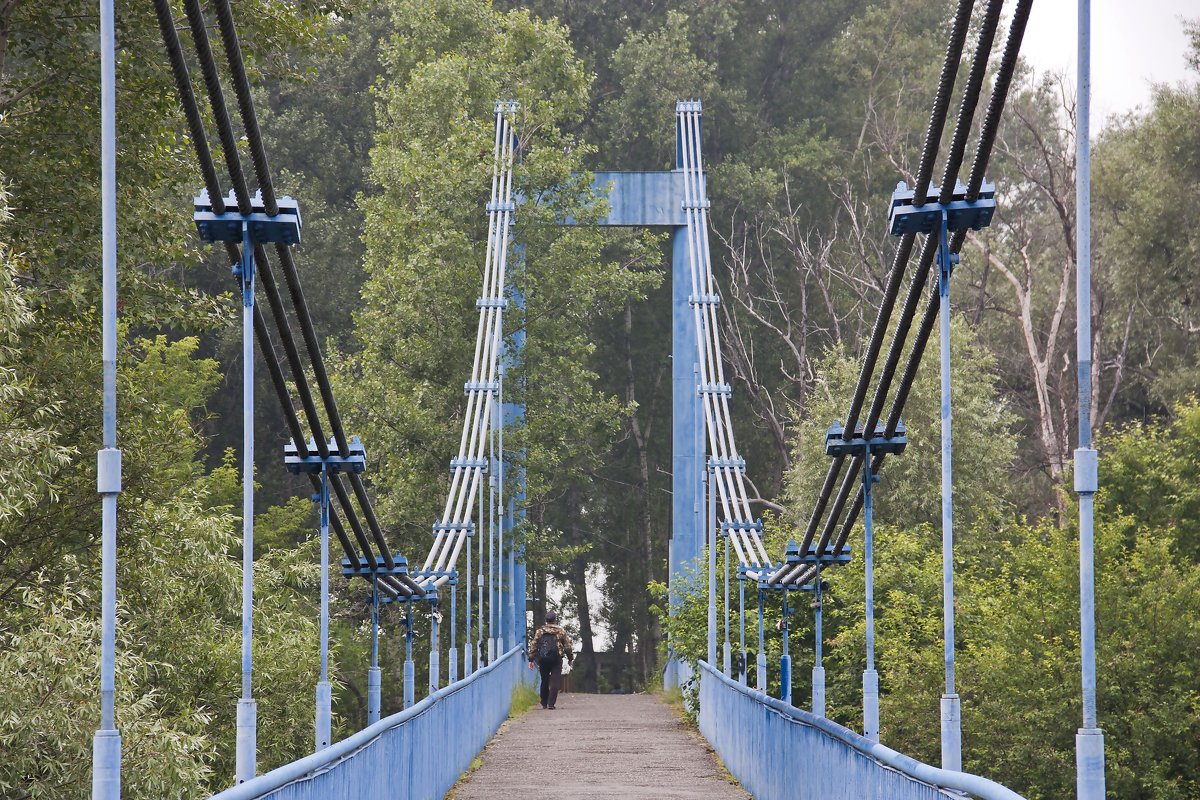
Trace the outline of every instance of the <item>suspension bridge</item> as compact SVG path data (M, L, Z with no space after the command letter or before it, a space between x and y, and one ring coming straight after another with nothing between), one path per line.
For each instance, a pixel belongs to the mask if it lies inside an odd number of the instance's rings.
M949 25L946 51L913 185L900 182L889 201L888 226L897 244L846 416L830 423L824 444L830 462L824 483L783 553L769 552L746 490L746 462L736 445L720 339L718 283L711 262L700 100L676 103L676 169L657 172L596 172L594 185L610 199L603 225L658 228L670 233L672 301L672 533L669 560L673 608L680 601L678 576L699 565L708 579L708 657L694 666L670 654L667 684L699 681L699 730L733 775L755 796L766 798L928 798L960 796L1012 800L1021 795L985 777L963 772L960 702L955 685L950 316L950 281L967 233L988 226L1003 192L985 179L1033 0L1018 0L1004 29L1001 0L961 0ZM519 105L505 98L495 104L492 192L480 201L488 221L472 372L464 377L465 411L458 451L450 454L448 490L440 519L430 520L432 545L422 561L411 561L391 549L364 479L369 444L346 431L291 249L302 237L298 203L276 192L229 0L212 0L220 42L213 44L201 0L184 0L191 52L186 51L168 0L152 0L204 185L190 204L199 238L224 250L240 289L243 342L243 553L241 695L237 700L236 768L222 799L280 798L441 797L452 787L508 716L514 686L527 679L525 569L515 531L522 517L523 479L503 435L525 412L505 396L505 371L522 349L522 336L504 334L505 312L523 299L510 286L511 265L523 257L518 235L523 198L514 190ZM879 678L874 658L873 489L888 458L902 456L908 441L902 414L935 326L940 330L945 689L941 700L941 765L923 764L880 743ZM313 753L260 774L253 657L254 539L254 435L256 362L265 365L290 440L279 466L310 480L320 517L320 678L313 690ZM101 0L102 115L104 446L98 453L98 488L103 500L103 566L100 728L94 738L93 798L114 800L121 795L121 740L114 706L117 508L122 473L116 426L116 191L114 14L111 0ZM1075 487L1080 497L1083 720L1077 735L1077 786L1080 799L1104 798L1103 736L1096 722L1091 499L1097 488L1097 461L1090 434L1088 87L1088 0L1080 0L1078 189L1080 442L1075 455ZM334 742L328 656L331 532L340 551L340 571L369 598L372 638L366 728ZM821 596L838 570L852 563L865 570L866 668L862 675L861 733L826 719ZM403 712L381 718L380 609L390 603L404 608ZM815 616L811 699L793 698L787 618L796 593L810 597ZM765 657L764 603L772 592L782 596L784 654L776 665ZM418 698L414 653L414 616L429 620L428 689ZM243 172L237 133L215 51L222 50L254 175ZM756 657L747 663L747 591L757 606ZM223 176L211 148L202 102L207 103L224 163ZM489 796L485 768L474 780L471 796ZM644 715L633 710L623 727L633 737ZM780 696L768 696L768 676L775 669ZM188 64L201 68L199 92ZM666 740L648 733L648 749Z

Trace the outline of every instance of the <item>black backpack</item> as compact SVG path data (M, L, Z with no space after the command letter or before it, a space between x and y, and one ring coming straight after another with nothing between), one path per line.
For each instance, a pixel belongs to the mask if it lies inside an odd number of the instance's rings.
M560 657L558 649L557 637L555 633L551 632L544 632L539 638L536 647L536 652L537 660L541 665L550 666Z

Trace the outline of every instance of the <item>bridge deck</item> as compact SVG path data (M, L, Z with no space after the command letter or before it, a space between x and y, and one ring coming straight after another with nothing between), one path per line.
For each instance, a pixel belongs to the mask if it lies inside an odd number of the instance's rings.
M582 800L589 798L725 798L744 800L749 796L725 775L702 736L686 729L673 711L652 695L592 695L575 693L560 696L555 711L535 708L515 721L507 722L483 753L481 766L449 796L457 800L494 800L546 795Z

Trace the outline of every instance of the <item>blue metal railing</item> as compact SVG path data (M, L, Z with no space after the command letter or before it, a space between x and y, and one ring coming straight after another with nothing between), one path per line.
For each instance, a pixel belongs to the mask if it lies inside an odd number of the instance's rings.
M863 800L871 797L892 800L944 800L948 797L962 797L944 790L958 790L984 800L1023 800L1020 795L988 779L965 773L945 770L924 764L864 737L836 723L797 708L727 678L708 664L701 661L700 730L732 773L753 796L778 800L820 797L824 800Z
M384 719L320 751L217 794L212 800L353 800L370 797L401 797L416 800L443 798L509 714L512 692L526 669L521 648L514 648L490 665L438 691L408 709Z

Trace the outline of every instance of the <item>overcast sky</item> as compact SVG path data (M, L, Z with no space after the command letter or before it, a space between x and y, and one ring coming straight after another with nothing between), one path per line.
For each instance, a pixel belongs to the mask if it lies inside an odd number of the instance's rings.
M1092 76L1093 130L1113 113L1121 113L1149 103L1151 83L1193 81L1198 77L1186 67L1187 42L1181 20L1200 18L1200 0L1092 0ZM1042 0L1034 2L1022 49L1023 55L1039 71L1051 70L1066 71L1073 87L1076 62L1077 0Z

